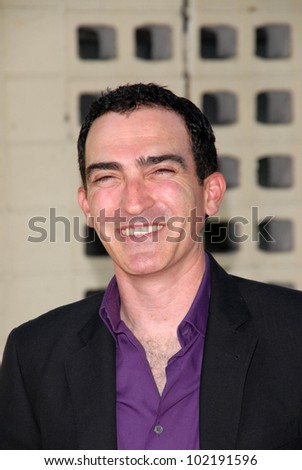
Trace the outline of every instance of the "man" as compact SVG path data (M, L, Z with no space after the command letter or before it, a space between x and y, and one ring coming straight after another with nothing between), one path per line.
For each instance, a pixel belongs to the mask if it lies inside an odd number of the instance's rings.
M102 300L100 294L55 310L18 328L11 333L4 356L0 395L0 447L7 449L250 449L302 448L302 294L288 289L267 285L230 276L204 250L201 232L206 215L214 215L218 210L225 188L223 176L218 172L214 136L207 119L192 103L157 85L136 84L105 92L93 105L81 129L78 145L79 163L83 184L78 193L79 203L90 225L94 227L113 260L115 275Z

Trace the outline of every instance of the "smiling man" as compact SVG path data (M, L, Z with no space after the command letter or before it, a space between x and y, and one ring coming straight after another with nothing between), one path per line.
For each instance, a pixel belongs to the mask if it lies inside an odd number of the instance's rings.
M172 111L148 106L128 113L109 112L94 121L87 137L86 148L87 182L79 191L79 203L89 220L94 221L94 226L114 262L117 277L126 282L137 282L137 278L132 278L129 274L137 275L160 276L160 290L163 294L162 286L167 283L169 299L172 289L178 290L185 280L193 294L197 291L204 269L203 245L192 240L190 225L190 212L196 207L197 216L204 217L206 213L212 215L216 212L224 191L225 185L222 175L216 172L207 177L201 185L198 179L189 136L182 118ZM184 236L180 243L173 243L174 232L170 230L172 217L181 220ZM105 221L114 219L118 209L120 213L120 225ZM192 274L193 283L187 279L188 272ZM175 282L171 285L171 275ZM139 240L144 235L143 241ZM150 286L145 291L149 292ZM100 216L102 209L104 214Z
M226 449L301 448L302 411L302 294L291 290L229 276L204 249L202 233L205 217L217 214L225 189L225 180L218 171L214 134L206 118L194 104L157 85L136 84L105 91L93 105L81 129L78 143L79 163L83 186L78 191L79 203L89 223L96 231L112 259L115 273L103 298L99 295L57 309L14 330L9 338L4 357L0 393L0 445L6 449Z

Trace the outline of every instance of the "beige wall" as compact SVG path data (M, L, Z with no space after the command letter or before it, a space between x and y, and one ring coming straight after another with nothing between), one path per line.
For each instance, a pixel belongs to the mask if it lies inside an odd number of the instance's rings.
M55 208L56 214L70 221L72 235L75 219L81 217L81 228L85 224L76 203L76 190L79 184L76 159L76 141L78 130L78 99L81 92L98 92L103 88L127 82L152 81L167 85L177 93L184 94L188 87L189 97L199 105L201 94L207 90L228 89L238 94L239 120L235 125L215 128L220 153L234 155L240 159L240 186L228 192L221 214L226 218L241 215L250 220L251 206L259 206L259 216L276 215L294 220L294 251L276 254L261 252L255 242L248 241L234 254L218 255L218 259L235 274L278 283L289 282L302 289L301 270L302 266L301 177L302 119L301 86L302 2L298 0L189 0L187 11L189 17L188 30L183 32L181 9L186 2L179 0L47 0L0 0L0 209L1 217L0 248L1 252L0 275L1 314L0 319L0 357L7 334L13 327L58 305L82 298L86 290L105 287L112 274L112 267L109 258L87 258L84 253L84 246L72 237L70 242L66 241L63 222L56 222L56 242L32 243L28 241L28 236L38 236L29 229L29 221L38 216L46 218L39 225L49 231L50 208ZM78 25L107 24L116 27L118 34L118 57L111 61L84 61L78 58L76 32ZM198 57L198 27L208 24L229 24L237 28L238 38L237 56L229 61L208 62ZM254 56L254 28L260 24L286 21L292 28L292 57L284 61L264 61ZM294 121L284 126L263 126L255 121L254 99L258 90L288 88L294 95ZM144 61L134 56L134 28L146 23L171 25L173 57L166 61ZM293 188L285 190L266 190L256 185L257 156L277 152L291 154L294 158L295 179Z

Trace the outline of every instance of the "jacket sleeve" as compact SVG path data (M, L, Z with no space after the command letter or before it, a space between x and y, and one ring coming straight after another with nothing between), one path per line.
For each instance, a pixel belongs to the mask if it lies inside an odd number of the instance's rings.
M38 423L33 411L27 392L22 373L22 368L19 359L14 330L9 336L4 353L2 366L0 376L0 449L10 450L13 449L41 449L41 440Z

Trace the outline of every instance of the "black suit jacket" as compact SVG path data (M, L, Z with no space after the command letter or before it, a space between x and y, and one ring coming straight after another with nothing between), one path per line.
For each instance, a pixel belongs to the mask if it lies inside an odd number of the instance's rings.
M199 415L200 419L200 441L202 449L302 449L302 293L288 289L267 285L230 276L211 258L212 291L201 378ZM102 296L96 295L79 302L59 308L17 328L10 335L4 355L0 389L0 449L117 449L115 409L115 342L98 315Z

